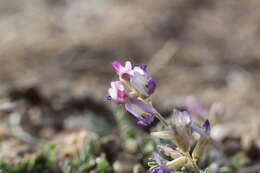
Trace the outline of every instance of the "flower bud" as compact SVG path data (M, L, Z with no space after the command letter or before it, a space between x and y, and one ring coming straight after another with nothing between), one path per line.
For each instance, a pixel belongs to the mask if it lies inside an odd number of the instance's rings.
M176 159L183 156L184 155L179 152L179 151L172 149L172 148L165 145L159 145L158 147L163 151L165 155L171 157L172 159Z
M194 149L192 153L192 157L197 160L198 159L199 159L203 152L205 147L208 142L210 131L210 124L208 120L207 119L204 123L203 127L204 129L204 133L200 134L200 136L199 140Z
M173 120L172 130L173 132L173 136L172 140L174 144L184 152L188 152L190 148L191 130L191 125L192 123L190 115L186 112L182 112L174 111L172 116Z
M188 137L183 131L184 130L176 126L174 126L172 127L173 131L172 141L181 151L185 152L184 153L189 151L190 147L189 135Z
M155 115L154 109L142 101L138 99L133 99L129 102L125 104L125 109L130 113L135 116L138 120L137 124L142 126L146 126L152 123L154 119L154 113Z
M208 141L205 137L201 136L192 153L192 157L196 160L199 159L203 152L206 145Z

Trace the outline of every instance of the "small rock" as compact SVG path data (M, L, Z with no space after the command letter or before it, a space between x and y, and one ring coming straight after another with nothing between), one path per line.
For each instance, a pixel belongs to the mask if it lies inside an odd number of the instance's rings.
M125 147L128 152L133 153L137 152L139 144L137 140L135 139L127 139L125 143Z
M123 154L122 155L121 154L115 162L114 161L113 167L115 171L115 172L120 173L133 173L133 169L135 164L134 158L131 155Z

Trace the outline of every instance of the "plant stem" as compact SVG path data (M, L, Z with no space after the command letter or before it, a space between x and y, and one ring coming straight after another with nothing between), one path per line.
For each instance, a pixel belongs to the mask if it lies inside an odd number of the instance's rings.
M168 127L169 126L166 120L154 107L151 100L149 99L145 100L143 100L144 102L152 107L155 112L155 114L154 114L156 118L158 118L161 123L166 127Z
M200 173L200 170L197 166L196 162L191 156L189 152L187 152L186 155L187 159L188 158L192 164L193 171L195 171L195 173Z
M168 127L168 124L164 117L157 111L156 111L155 115L161 122L165 127Z

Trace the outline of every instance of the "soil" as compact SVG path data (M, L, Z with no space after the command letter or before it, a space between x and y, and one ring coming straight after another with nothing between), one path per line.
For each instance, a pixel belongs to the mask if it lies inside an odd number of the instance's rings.
M88 129L87 125L77 125L80 120L75 120L75 124L68 125L74 118L85 117L94 114L110 122L111 127L115 126L112 116L112 107L106 100L107 90L111 80L115 80L115 74L110 63L115 60L125 61L130 60L135 64L146 63L158 86L153 98L156 106L164 115L169 115L173 108L181 105L187 96L195 96L199 102L208 108L215 102L222 102L226 108L226 113L220 124L222 128L226 129L221 139L228 151L230 146L235 150L231 154L242 150L247 152L256 162L259 158L260 124L260 48L259 22L260 16L260 1L226 0L211 1L207 0L168 0L155 2L147 0L122 1L116 0L87 1L81 0L76 1L58 0L38 0L18 1L0 1L0 33L1 37L0 70L0 137L1 144L0 150L3 156L13 159L36 150L44 144L61 139L58 143L63 143L63 136L76 135L82 130Z

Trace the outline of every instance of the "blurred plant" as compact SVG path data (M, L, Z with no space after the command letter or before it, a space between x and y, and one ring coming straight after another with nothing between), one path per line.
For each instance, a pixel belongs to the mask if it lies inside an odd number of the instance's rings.
M28 156L16 164L14 165L10 165L6 164L2 159L0 162L0 172L3 173L42 173L53 172L51 171L54 167L54 162L56 147L56 146L52 144L50 145L49 145L41 152L37 154L30 156Z
M120 62L116 61L112 63L112 65L119 76L119 80L111 83L111 87L108 91L109 96L106 98L122 106L130 113L135 116L138 120L137 124L143 126L151 124L155 117L159 119L166 129L167 130L152 133L152 135L160 138L169 140L177 147L174 149L168 146L160 146L160 147L170 160L162 159L158 153L153 154L155 162L147 163L151 168L152 173L169 173L173 171L177 171L180 169L185 169L197 172L201 172L197 165L197 161L203 153L205 147L209 140L210 128L210 124L209 120L205 120L202 127L192 120L188 112L182 112L174 111L172 117L172 122L168 123L166 119L153 107L152 101L150 98L156 88L156 83L148 73L146 65L142 65L132 68L132 65L128 60L123 67ZM195 140L194 133L200 136L194 148L192 146Z
M16 164L11 165L0 159L0 173L42 173L51 172L74 173L112 173L116 172L123 173L131 172L138 173L142 172L143 168L148 169L153 173L230 173L238 171L241 167L248 163L247 159L239 154L223 165L216 162L216 156L219 151L210 150L209 152L205 152L206 145L210 142L210 133L211 125L217 123L224 114L226 108L220 103L214 103L209 110L197 102L194 97L187 97L184 105L185 111L181 111L174 110L170 118L166 119L155 109L152 103L151 96L156 88L156 83L148 73L146 65L141 65L137 67L132 67L132 63L126 62L124 67L117 60L112 64L119 77L118 81L111 82L111 87L108 91L108 99L124 108L137 119L137 124L143 126L148 126L153 122L154 118L158 118L161 122L152 128L152 135L146 135L133 125L123 109L115 109L114 114L118 126L113 132L118 133L120 137L119 139L112 135L108 136L103 136L112 133L111 128L105 122L98 119L88 119L93 127L97 127L94 131L102 135L102 137L86 140L84 147L80 150L76 156L58 162L57 158L55 158L55 145L50 145L40 152L36 154L28 156ZM125 167L125 163L131 169L115 169ZM125 155L130 156L129 160L123 160ZM151 152L153 157L151 159Z
M241 154L238 154L234 156L231 160L226 163L227 164L223 166L219 169L218 173L232 173L236 172L242 167L248 165L250 161L245 155Z
M185 168L192 171L197 172L201 172L197 165L197 162L201 155L202 155L206 145L209 141L210 128L210 124L208 120L204 121L203 127L199 127L196 123L192 122L190 115L186 112L182 112L174 111L173 116L172 114L173 119L171 125L163 131L157 132L153 132L152 135L159 138L164 139L170 140L172 144L174 144L177 148L174 149L168 145L161 145L159 146L163 153L171 159L166 161L165 165L173 170L177 170L180 168ZM193 147L195 140L194 133L200 135L194 148ZM158 165L161 165L162 159L155 158ZM157 173L161 166L159 168L153 169L153 173ZM158 162L159 159L161 162Z
M65 160L62 164L61 167L63 173L83 173L87 172L94 173L111 173L113 172L111 167L107 160L106 155L103 153L99 153L101 142L100 144L100 140L96 139L92 139L94 140L90 140L86 141L85 148L84 148L74 158Z
M140 164L145 167L151 152L155 150L156 148L156 141L153 139L148 135L143 135L143 133L135 127L133 125L129 118L130 117L127 117L125 112L120 109L115 109L114 113L118 128L117 132L119 133L123 150L122 152L126 152L134 156L135 164Z

